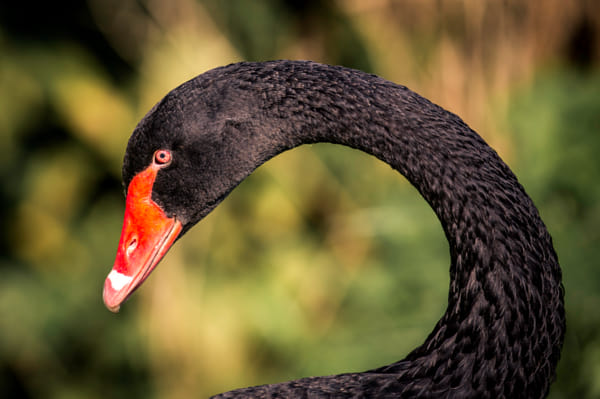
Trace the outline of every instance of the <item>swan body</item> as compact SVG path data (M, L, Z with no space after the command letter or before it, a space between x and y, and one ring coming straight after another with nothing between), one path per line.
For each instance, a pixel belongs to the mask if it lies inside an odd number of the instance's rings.
M127 192L125 219L115 265L104 286L104 302L114 311L148 276L174 241L217 206L249 173L277 154L306 143L329 142L362 150L389 164L413 184L438 216L450 246L450 285L447 310L423 344L396 363L365 372L305 378L294 381L242 389L219 395L215 398L369 398L540 398L546 396L554 377L566 329L560 268L549 234L534 205L510 169L486 143L458 117L406 88L364 72L305 61L275 61L262 63L238 63L208 71L172 90L141 120L129 140L123 164L123 177Z

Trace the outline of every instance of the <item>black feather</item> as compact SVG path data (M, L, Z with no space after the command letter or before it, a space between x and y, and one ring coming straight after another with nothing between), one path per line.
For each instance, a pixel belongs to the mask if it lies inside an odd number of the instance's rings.
M349 146L370 153L400 172L415 186L437 214L451 247L450 284L447 310L424 343L399 362L367 372L313 378L243 389L215 396L219 398L385 398L408 397L435 398L538 398L546 396L553 380L565 333L565 320L560 267L550 237L533 203L508 167L486 143L458 117L405 88L370 74L344 68L299 61L279 61L262 63L239 63L209 71L174 89L140 122L129 142L123 168L125 185L151 162L153 151L165 147L173 152L173 162L158 173L151 197L169 214L183 222L185 232L209 212L254 169L281 152L305 143L328 142Z

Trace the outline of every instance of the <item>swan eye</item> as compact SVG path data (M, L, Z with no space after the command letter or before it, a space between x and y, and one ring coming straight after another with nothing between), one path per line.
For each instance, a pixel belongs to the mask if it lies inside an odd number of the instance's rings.
M169 164L172 158L171 152L167 150L157 150L154 155L154 161L156 164L163 165Z

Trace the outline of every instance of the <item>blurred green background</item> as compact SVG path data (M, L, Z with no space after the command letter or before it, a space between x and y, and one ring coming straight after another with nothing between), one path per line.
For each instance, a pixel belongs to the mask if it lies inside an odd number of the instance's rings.
M306 146L281 155L260 168L216 210L178 242L152 276L117 315L106 311L100 291L114 259L124 207L120 168L126 142L137 121L170 89L207 69L240 60L309 59L361 69L405 85L461 116L502 155L532 196L550 230L563 268L569 329L551 398L591 398L600 396L600 2L544 0L521 1L413 0L290 1L180 0L91 0L54 2L6 2L0 6L0 368L0 395L4 398L174 398L201 397L239 387L317 375L366 370L398 360L423 341L445 309L448 286L449 251L437 219L415 190L385 164L356 151L329 145Z

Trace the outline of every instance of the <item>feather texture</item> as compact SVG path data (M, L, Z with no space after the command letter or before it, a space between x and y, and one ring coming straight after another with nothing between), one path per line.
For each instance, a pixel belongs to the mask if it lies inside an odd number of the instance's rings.
M140 122L129 142L123 170L125 184L148 165L155 150L165 147L173 152L173 163L158 173L151 198L169 215L181 220L185 232L221 202L229 192L256 168L279 153L307 143L326 142L348 146L372 154L406 176L436 212L450 245L450 285L447 310L423 344L399 362L366 372L313 378L243 389L215 396L219 398L384 398L409 397L432 398L540 398L546 396L559 359L565 331L565 320L560 267L548 232L533 203L508 167L477 133L468 127L460 118L402 86L356 70L302 61L278 61L261 63L238 63L207 72L173 90Z

